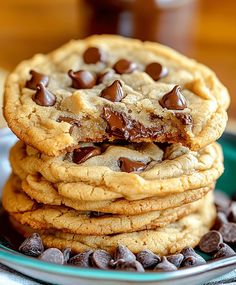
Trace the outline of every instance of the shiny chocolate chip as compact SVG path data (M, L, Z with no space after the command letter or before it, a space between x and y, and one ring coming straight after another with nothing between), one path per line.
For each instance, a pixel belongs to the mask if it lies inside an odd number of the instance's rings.
M147 165L144 163L139 161L135 161L127 158L125 157L120 157L118 161L121 171L129 173L132 172L137 171L141 171L145 169Z
M116 249L114 257L115 261L122 259L123 260L127 262L134 261L136 260L136 256L125 246L121 245L118 245Z
M103 250L99 250L101 249L94 251L91 258L93 266L94 266L100 269L109 269L110 267L110 262L112 259L112 257L107 251Z
M185 258L184 259L181 265L183 267L189 267L201 265L206 264L206 261L202 258L200 258L196 256L189 256Z
M117 72L115 73L121 74L132 73L137 67L137 65L133 62L125 59L121 59L119 60L114 64L113 69Z
M156 266L154 269L154 271L167 271L165 272L172 271L176 271L177 269L177 268L173 263L169 262L165 256L164 255L161 259L161 260Z
M223 242L223 240L222 236L219 231L213 230L205 234L201 239L199 245L200 250L204 252L205 253L211 253L217 251L219 247L219 244Z
M90 158L101 154L101 149L97 147L92 147L93 146L89 147L85 147L79 148L74 150L73 155L73 159L72 157L73 162L79 164L84 162L88 159Z
M90 262L91 256L93 253L93 251L91 250L85 250L87 251L78 254L69 259L68 264L71 264L76 266L81 267L87 268L91 266L90 264L91 264Z
M184 258L184 256L180 253L176 254L168 256L167 255L167 259L170 263L174 264L178 269L180 267Z
M228 245L224 243L221 243L219 246L219 250L217 251L213 257L213 259L215 259L225 257L229 257L235 255L236 255L236 252Z
M145 272L144 268L143 267L140 262L139 262L136 260L130 261L126 261L122 259L119 259L116 263L114 267L114 269L119 270L134 272Z
M84 52L83 57L83 59L86 64L96 64L98 62L104 62L106 60L106 56L104 51L102 49L95 47L90 47Z
M100 94L101 97L113 102L120 102L122 99L124 94L123 91L121 82L119 80L115 80L111 85L103 89Z
M64 264L64 256L62 252L57 248L50 248L46 250L45 250L39 257L40 260L45 261L50 263L61 264L61 265Z
M46 88L49 82L49 77L41 73L39 73L34 70L30 70L31 78L27 81L26 82L25 87L31 89L36 90L38 85L41 84L43 84Z
M20 246L19 249L19 251L25 255L29 256L38 257L44 251L44 247L40 235L36 233L34 233L26 239L24 241Z
M229 243L231 243L236 244L236 223L229 223L222 225L220 229L219 230L219 231L221 234L223 238L224 242Z
M160 256L155 254L151 251L147 249L139 252L136 257L137 261L139 261L145 269L153 269L161 260Z
M168 75L168 71L166 67L162 66L160 63L156 62L152 62L146 66L145 71L152 79L156 81L162 78L167 76Z
M97 77L97 84L103 83L105 81L111 79L114 74L114 71L112 70L108 70L110 71L107 71L103 73L98 74Z
M75 72L73 70L69 70L68 73L69 76L72 80L72 87L76 89L89 89L95 86L96 84L96 75L89 71L84 70L80 70Z
M159 102L162 107L165 108L172 110L182 110L186 108L187 106L186 100L182 93L181 92L181 87L177 85L169 92L162 97Z
M54 94L53 94L49 91L46 88L41 82L37 87L36 93L35 94L33 98L33 99L37 105L43 106L46 107L53 106L56 102L56 98Z
M217 208L218 209L219 209L226 213L226 211L227 213L230 206L231 201L230 199L224 192L220 191L215 191L214 196L214 201Z

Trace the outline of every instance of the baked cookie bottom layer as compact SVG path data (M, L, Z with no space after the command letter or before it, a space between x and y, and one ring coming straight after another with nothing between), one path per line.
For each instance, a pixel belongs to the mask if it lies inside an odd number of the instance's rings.
M205 199L201 207L196 212L186 216L174 223L172 223L165 227L152 230L145 230L137 232L101 236L69 234L54 230L46 230L36 231L41 235L44 245L47 247L56 247L62 250L67 247L70 247L74 253L77 253L89 249L103 249L113 253L117 245L121 244L127 246L132 252L136 253L145 249L149 249L158 254L163 255L173 254L180 251L187 246L195 247L199 242L201 238L213 225L216 216L216 212L212 195L208 195L207 199ZM26 237L36 230L32 228L21 224L11 217L11 220L16 230Z

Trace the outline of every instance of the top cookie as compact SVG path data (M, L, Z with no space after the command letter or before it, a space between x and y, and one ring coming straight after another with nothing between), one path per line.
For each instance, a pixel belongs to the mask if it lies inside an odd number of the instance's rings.
M47 55L36 55L32 59L22 62L10 75L6 83L5 96L5 116L9 126L20 139L48 155L56 155L76 147L79 142L91 141L95 142L119 140L126 140L132 142L179 142L192 149L196 150L216 140L222 133L225 127L227 119L226 110L229 104L229 98L227 90L218 80L213 72L206 67L187 58L167 47L155 43L145 42L111 35L91 36L84 40L72 41L55 51Z

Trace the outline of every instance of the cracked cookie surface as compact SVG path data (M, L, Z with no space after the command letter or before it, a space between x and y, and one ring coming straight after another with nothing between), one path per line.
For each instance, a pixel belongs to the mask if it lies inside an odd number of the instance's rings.
M145 42L109 35L90 37L84 40L73 41L47 55L38 54L31 59L23 62L11 73L7 80L5 90L5 106L4 113L9 126L20 139L48 155L57 155L77 147L78 143L86 141L100 142L106 140L112 141L117 139L132 142L152 141L163 142L179 142L195 150L199 149L216 140L224 131L227 119L226 109L229 103L229 97L226 89L219 81L213 72L206 67L177 53L171 49L156 43Z

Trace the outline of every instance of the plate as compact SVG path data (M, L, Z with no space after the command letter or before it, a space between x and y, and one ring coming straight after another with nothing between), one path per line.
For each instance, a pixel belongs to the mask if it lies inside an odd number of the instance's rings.
M236 256L220 259L215 261L211 261L204 265L180 270L173 272L159 272L161 273L151 272L140 273L106 270L92 269L73 267L68 265L64 266L46 263L36 259L25 256L0 244L0 262L24 274L43 281L61 285L75 285L79 284L88 285L92 285L96 282L97 285L143 284L181 285L185 284L198 285L223 275L235 269L236 265ZM231 134L225 133L220 141L223 147L225 158L225 172L218 182L216 186L231 196L236 190L235 180L236 162L236 136ZM4 171L4 177L3 181L9 173L9 170L6 157L10 147L16 139L7 129L4 134L0 132L0 158L7 165ZM3 165L0 165L0 170L3 174Z

